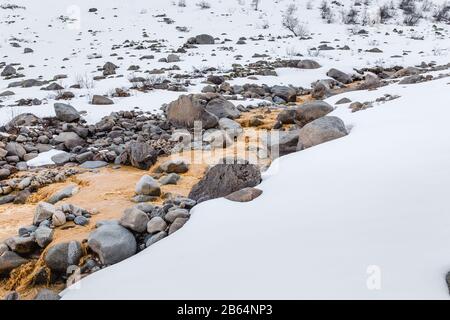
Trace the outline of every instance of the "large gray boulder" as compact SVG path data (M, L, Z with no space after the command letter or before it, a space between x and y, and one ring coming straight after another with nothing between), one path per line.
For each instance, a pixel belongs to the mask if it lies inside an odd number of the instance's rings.
M147 228L147 225L149 221L149 218L146 213L142 211L135 207L133 207L125 210L119 222L122 226L127 228L133 231L140 233L144 232Z
M301 129L299 134L298 149L300 150L304 149L323 143L346 136L348 133L342 120L336 117L332 116L325 116L307 124Z
M193 128L196 121L201 121L203 129L214 128L218 123L218 117L206 110L207 101L201 98L200 96L191 94L192 95L182 95L176 100L172 102L167 106L166 115L169 122L175 126L183 128Z
M26 153L27 153L24 147L20 144L16 142L10 142L8 143L7 143L5 148L8 153L7 152L7 156L17 156L22 160Z
M0 275L5 275L7 274L14 269L28 262L28 260L23 258L17 254L11 251L7 251L0 255Z
M143 175L136 185L135 190L135 191L137 195L158 196L161 194L160 185L158 181L148 175Z
M50 219L56 212L57 208L53 205L49 203L45 202L41 202L36 206L35 211L33 222L34 225L39 225L42 221Z
M228 200L235 202L249 202L255 199L260 196L263 192L262 190L255 188L248 187L250 188L245 188L235 192L225 197Z
M326 102L318 100L319 101L308 102L301 105L296 108L296 119L301 127L310 122L322 117L326 115L334 110L332 106Z
M15 73L16 75L16 69L11 65L7 65L3 70L0 75L1 76L5 77L14 75Z
M90 235L88 239L88 245L90 249L96 253L103 265L111 265L117 263L130 257L136 253L137 247L136 239L130 231L120 225L110 224L104 224L92 233Z
M346 73L334 68L331 68L327 73L327 75L335 80L340 82L346 84L352 83L352 77Z
M35 234L36 242L41 248L45 248L46 247L51 243L53 239L54 229L52 229L46 226L40 226L40 227L36 229Z
M299 135L299 130L286 131L288 132L283 131L279 132L277 139L271 140L269 145L270 155L272 159L275 159L282 156L298 151L297 147L298 143Z
M317 69L321 67L321 65L317 62L313 60L312 60L307 59L299 61L299 62L297 66L298 68L303 69Z
M166 161L160 165L159 169L164 172L167 173L175 173L180 174L185 173L189 170L189 166L184 160L176 159L172 159Z
M55 113L57 118L62 121L67 122L74 122L79 120L80 119L80 115L78 111L73 107L71 105L60 103L55 103L54 106Z
M93 95L91 103L94 105L110 105L114 104L113 100L112 100L107 97L99 95Z
M241 135L243 132L242 126L237 122L231 119L227 118L223 118L219 120L219 127L220 129L225 131L231 139L233 139Z
M189 198L199 202L226 196L245 187L253 187L257 185L261 182L261 174L259 169L256 165L250 164L218 164L208 170L208 171L201 181L193 187L188 197Z
M69 242L61 243L57 244L49 249L46 254L44 259L47 266L53 272L61 273L65 273L68 267L72 265L78 265L80 260L83 255L81 244L77 241L71 241Z
M54 138L56 142L61 143L63 143L65 147L69 150L70 150L78 146L81 146L85 144L85 140L80 137L77 133L73 132L61 132L59 135Z
M125 163L130 164L134 167L138 168L142 170L147 170L156 162L157 156L157 152L151 147L147 144L143 142L132 142L127 145L125 153L126 153L126 159Z
M221 98L215 98L208 102L206 106L206 110L219 118L227 118L234 119L239 117L240 116L240 112L233 103L232 103L225 99Z
M201 35L197 35L194 39L193 37L193 41L195 44L202 45L214 44L215 43L215 39L211 35L205 34L199 34Z
M79 189L76 185L69 185L51 195L47 200L48 203L53 204L54 204L62 200L73 196Z
M276 85L277 86L273 86L270 90L273 95L283 99L284 101L289 102L295 102L296 100L296 91L294 88L286 86L282 86Z
M9 238L5 240L5 244L13 251L19 254L29 254L33 252L36 248L36 246L35 237L33 236L21 237L23 236L15 236Z

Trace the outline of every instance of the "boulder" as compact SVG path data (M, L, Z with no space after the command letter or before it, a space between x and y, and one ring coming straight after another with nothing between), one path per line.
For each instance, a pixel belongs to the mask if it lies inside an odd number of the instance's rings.
M169 233L168 234L170 235L182 228L188 220L187 218L177 218L171 225L169 229Z
M148 175L143 175L136 185L135 191L137 195L155 196L159 196L161 195L160 184L153 178Z
M185 173L189 170L189 166L185 161L181 160L168 160L166 161L160 165L159 169L162 171L166 173L175 173L180 174Z
M211 35L205 34L199 34L201 35L197 35L194 39L194 43L200 45L204 45L215 44L215 39Z
M178 55L174 54L169 54L167 58L167 62L170 63L180 62L180 57Z
M62 151L64 152L61 152L52 156L51 159L56 165L63 165L66 163L71 161L72 155L72 154Z
M241 135L243 132L242 126L237 122L231 119L227 118L221 118L219 121L219 127L220 129L225 131L231 139L233 139Z
M54 229L52 229L46 226L39 226L35 231L35 233L36 243L42 248L48 247L46 246L51 243L53 239Z
M88 245L90 249L96 253L103 265L111 265L117 263L130 257L136 253L137 247L136 239L130 231L120 225L112 224L104 224L92 233L90 235L88 239Z
M174 173L171 173L167 175L162 177L159 181L161 185L176 185L180 179L181 178L178 174Z
M323 143L346 136L348 134L344 124L342 120L336 117L332 116L325 116L309 123L303 127L300 131L299 136L298 149L300 150L304 149Z
M110 99L107 97L99 95L94 95L92 98L91 104L96 105L111 105L115 103Z
M282 99L287 102L295 102L296 100L296 91L294 88L286 86L282 86L276 85L277 86L273 86L270 90L273 95Z
M260 196L263 192L262 190L255 188L248 187L235 192L225 197L228 200L236 202L249 202Z
M321 67L321 65L317 62L313 60L312 60L307 59L299 61L299 62L297 66L298 68L303 69L317 69Z
M74 195L80 189L75 185L71 185L66 187L51 195L47 200L48 203L53 204L54 204L62 200L70 197Z
M239 117L240 116L240 112L233 103L229 102L229 101L222 98L215 98L208 102L206 106L206 110L210 113L215 115L219 119L223 118L227 118L234 119Z
M167 227L167 223L165 222L163 218L159 217L153 217L147 224L147 232L150 234L154 234L160 232L165 231Z
M176 100L172 102L167 106L166 113L167 119L172 125L183 128L193 128L196 121L201 121L203 129L214 128L218 123L218 117L206 110L207 101L199 98L197 95L190 94L192 95L182 95Z
M155 234L150 236L151 237L146 238L146 247L148 247L161 240L166 237L167 237L167 233L166 231L162 231Z
M56 142L64 144L64 145L68 150L72 150L74 148L78 146L81 146L85 144L85 140L80 137L77 133L73 132L61 132L59 135L54 138Z
M52 216L52 222L53 226L58 227L63 225L67 222L65 214L60 210L56 210L56 211Z
M103 161L86 161L80 165L81 168L86 169L91 169L89 170L98 169L104 167L105 167L109 164L107 162Z
M176 220L175 219L182 217L180 218L189 218L190 216L190 214L188 210L186 209L176 208L178 209L171 210L170 209L164 217L164 219L170 223L172 223Z
M18 267L28 262L28 260L23 258L17 254L11 251L7 251L0 255L0 275L5 275L9 274L9 272Z
M9 131L17 127L26 126L34 126L40 123L41 121L42 120L33 114L29 113L24 113L15 117L5 125L6 132L7 131Z
M276 141L271 141L269 146L270 154L271 158L274 159L298 151L297 147L298 143L299 135L299 130L292 130L294 131L280 132Z
M49 203L45 202L41 202L36 206L35 211L33 222L34 225L39 225L42 221L50 219L56 212L57 211L56 207Z
M310 122L315 120L326 115L334 110L332 106L326 102L317 100L319 101L308 102L303 104L296 108L296 119L301 127Z
M246 187L253 187L257 185L261 182L261 174L259 169L256 165L250 164L218 164L209 169L204 177L192 189L188 197L198 202L223 197Z
M348 84L353 82L352 77L346 73L334 68L331 68L327 73L327 75L335 80L345 84Z
M155 150L147 144L142 142L132 142L127 145L126 149L127 161L129 163L134 167L138 168L142 170L147 170L155 163L157 158L157 154Z
M11 65L7 65L3 70L0 75L0 76L5 77L11 76L15 74L16 74L16 69Z
M57 118L62 121L65 122L75 122L79 120L80 119L80 115L78 111L73 107L71 105L60 103L55 103L54 106L55 113Z
M119 222L119 224L133 231L140 233L144 232L147 228L147 225L149 221L149 219L146 213L140 210L135 207L133 207L125 210Z
M8 153L7 152L7 156L17 156L22 160L26 153L27 153L24 147L20 144L16 142L10 142L8 143L7 143L5 148Z
M46 254L44 260L47 267L51 269L52 272L61 273L65 273L68 267L72 265L78 265L80 260L83 255L83 251L81 245L78 241L71 241L69 242L59 243L49 249Z
M33 253L36 248L35 236L29 236L25 237L19 236L15 236L5 240L5 244L13 251L19 254L28 254Z

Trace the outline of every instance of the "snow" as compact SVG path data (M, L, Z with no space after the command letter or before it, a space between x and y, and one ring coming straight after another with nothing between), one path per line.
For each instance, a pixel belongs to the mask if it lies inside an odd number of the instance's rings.
M133 257L83 279L77 289L63 291L63 299L333 299L448 299L445 275L450 269L448 250L450 220L446 209L450 179L449 106L441 102L450 99L449 78L397 89L400 98L361 112L350 113L347 108L339 107L334 113L342 118L352 128L350 136L278 159L276 174L266 177L259 187L264 191L262 196L249 203L235 203L222 199L206 202L194 208L192 218L183 229ZM369 290L367 284L374 270L380 273L380 290ZM365 97L369 92L352 92L354 96Z
M384 94L401 95L398 99L355 113L350 112L347 105L339 105L333 114L343 119L351 133L347 137L278 159L264 175L262 196L249 203L235 203L222 199L206 202L194 208L192 217L182 229L132 258L93 274L63 293L63 299L395 299L448 299L445 274L450 271L448 197L450 174L449 78L414 85L391 84L373 91L355 91L332 97L327 100L331 104L345 96L354 101L373 101ZM113 111L138 109L157 112L162 105L175 99L183 93L159 90L146 93L130 90L131 97L113 99L115 105L95 106L88 103L93 94L111 95L115 88L131 88L130 76L147 76L146 71L173 65L157 61L183 45L189 37L206 32L220 39L216 45L201 46L181 55L180 71L166 71L163 76L174 81L173 75L216 67L214 74L225 73L235 63L246 64L270 58L253 58L254 53L267 54L273 59L314 59L323 66L316 70L277 69L278 76L256 76L257 80L239 78L231 80L231 84L251 83L310 87L311 82L327 77L326 72L332 67L351 73L356 68L379 66L413 66L425 61L446 64L450 53L449 25L440 25L440 35L433 26L433 22L424 20L416 27L398 25L401 15L387 25L357 26L322 23L314 0L314 10L306 10L307 0L261 1L261 11L250 10L249 1L209 0L212 9L202 10L195 6L196 0L187 0L187 8L181 8L168 1L146 0L84 0L13 0L15 4L27 6L25 10L0 10L0 62L21 64L26 79L51 79L58 74L66 74L67 78L56 81L67 89L79 81L89 83L108 60L119 66L118 73L124 76L105 79L79 89L69 89L76 95L69 103L82 113L85 120L92 125ZM0 98L0 127L18 114L29 112L41 117L54 116L55 92L41 91L40 87L7 89L10 81L0 77L0 91L13 90L14 96ZM302 19L311 33L311 39L285 38L289 33L281 27L281 13L291 1L298 4ZM167 46L159 52L123 47L113 51L112 46L129 41L155 40L164 39ZM30 167L52 164L51 157L61 151L50 150L27 162ZM16 100L38 98L44 100L41 106L17 107ZM351 50L311 51L325 41L333 47L348 45ZM205 77L193 80L188 93L200 92ZM65 24L58 19L63 14L77 19L75 25ZM155 16L163 13L176 21L170 26ZM19 48L12 47L8 42L15 37L24 40ZM380 279L380 290L370 290L367 284ZM247 105L263 102L257 99L232 103ZM234 44L242 36L248 37L246 46ZM191 29L186 33L178 32L175 26L185 26ZM379 47L384 53L369 53L364 50ZM369 30L369 35L353 35L362 28ZM126 71L130 65L140 65L140 71ZM141 55L155 55L154 60L140 60ZM24 47L31 47L35 53L23 54ZM97 14L87 13L92 6L99 9ZM249 40L262 34L266 39L259 41ZM102 55L100 59L87 59L94 53ZM424 36L425 40L413 40L414 36ZM354 1L341 0L347 7ZM375 0L373 6L387 2ZM144 28L150 37L143 39ZM219 43L226 38L232 42Z
M48 150L50 151L43 152L39 154L38 155L38 156L26 162L29 167L37 167L42 166L55 164L53 160L50 159L57 154L64 153L64 151L56 150Z

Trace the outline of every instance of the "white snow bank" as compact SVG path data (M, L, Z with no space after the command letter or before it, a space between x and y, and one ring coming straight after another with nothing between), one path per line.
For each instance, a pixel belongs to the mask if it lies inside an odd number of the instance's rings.
M58 150L49 150L49 151L41 153L35 158L32 159L26 162L29 167L36 167L55 164L51 159L54 156L61 153L64 153L64 151Z
M444 101L449 101L448 78L412 86L393 86L370 92L352 92L352 99L364 101L368 94L377 96L395 90L402 98L353 114L341 106L334 113L353 127L350 136L278 159L278 173L266 178L260 186L265 193L251 203L235 203L222 199L206 202L195 208L191 219L183 229L128 260L98 272L82 280L79 288L63 292L63 299L243 299L340 298L344 299L449 298L444 276L450 269L450 216L448 210L448 191L450 187L450 127L448 123L450 108ZM369 290L367 283L370 279L375 286L380 285L379 290Z

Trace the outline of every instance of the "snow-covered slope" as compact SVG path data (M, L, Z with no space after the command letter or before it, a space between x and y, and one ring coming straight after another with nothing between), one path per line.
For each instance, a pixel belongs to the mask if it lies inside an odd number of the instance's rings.
M350 113L343 107L335 111L353 129L348 137L281 158L274 166L274 174L266 177L260 187L264 192L261 197L248 204L238 204L222 199L203 203L194 209L192 218L182 230L130 259L99 272L83 280L77 289L66 291L63 297L67 299L213 299L354 298L358 299L425 298L449 298L444 275L450 270L450 258L448 251L450 220L447 203L450 180L450 129L448 125L450 92L449 78L406 87L395 86L374 92L354 92L351 98L377 96L382 93L401 94L401 98L362 112Z

